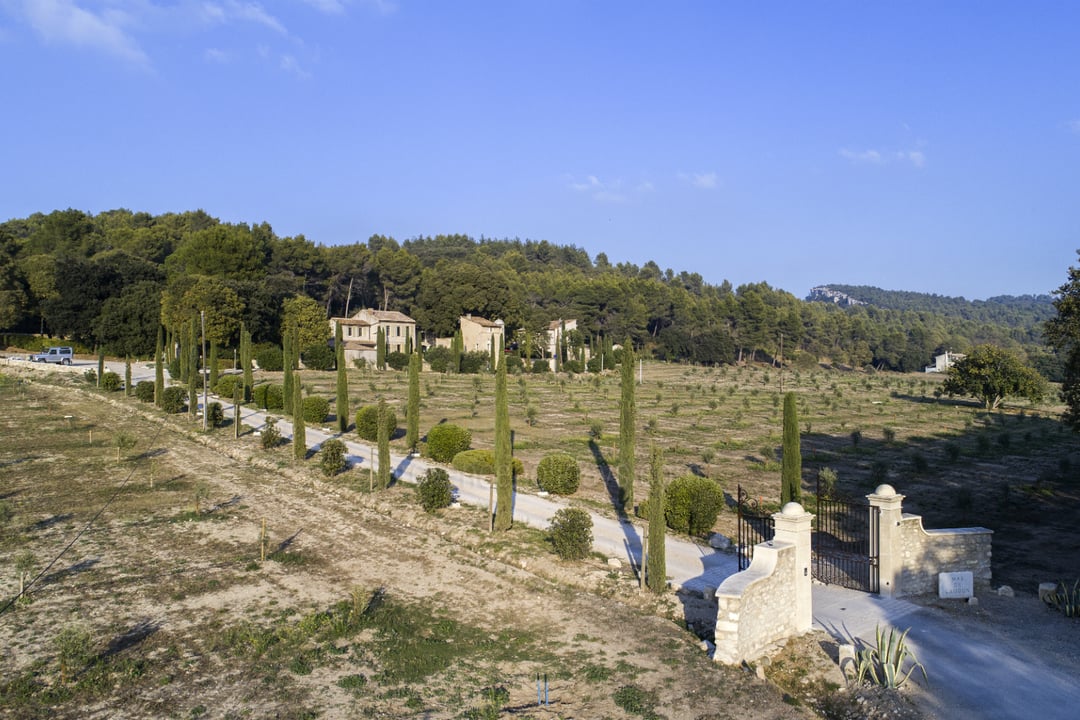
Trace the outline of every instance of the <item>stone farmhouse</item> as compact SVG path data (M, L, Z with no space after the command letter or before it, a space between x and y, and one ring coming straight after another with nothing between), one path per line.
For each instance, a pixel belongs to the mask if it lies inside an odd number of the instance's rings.
M493 338L496 356L491 360L497 364L503 352L505 345L505 328L504 323L500 318L493 321L467 314L459 319L463 348L465 352L484 351L491 352Z
M342 332L346 362L351 363L359 358L374 364L377 358L376 344L379 328L383 330L386 340L387 352L405 352L407 339L411 337L413 341L412 346L417 348L416 321L404 314L396 311L384 311L364 308L348 318L336 317L329 320L331 327L331 334L336 337L336 328L339 323L342 327Z
M956 362L965 358L965 354L953 353L946 351L945 353L938 355L933 358L934 364L925 367L923 372L930 373L943 373L953 366Z

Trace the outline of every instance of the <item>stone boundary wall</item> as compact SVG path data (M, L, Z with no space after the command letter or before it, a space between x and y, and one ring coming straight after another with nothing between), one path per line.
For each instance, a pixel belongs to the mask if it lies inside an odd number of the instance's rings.
M988 586L991 580L992 530L980 527L939 530L924 530L921 516L905 514L900 522L898 543L901 556L901 565L899 575L900 594L907 595L938 592L938 573L971 571L976 585Z
M795 584L792 580L796 566L796 547L792 544L773 541L755 546L753 560L748 568L725 579L716 592L718 610L715 634L716 644L714 661L734 664L746 660L755 660L764 654L771 645L798 633L794 626Z

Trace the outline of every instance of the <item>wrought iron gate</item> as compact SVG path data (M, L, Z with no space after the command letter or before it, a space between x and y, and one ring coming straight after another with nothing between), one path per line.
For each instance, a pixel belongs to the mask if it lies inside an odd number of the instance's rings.
M762 510L758 501L750 497L739 484L737 502L738 519L737 530L737 547L738 567L739 571L745 570L749 566L752 559L754 545L772 540L774 535L774 524L772 513Z
M878 593L880 589L879 568L879 509L864 502L841 500L823 497L819 488L811 542L813 578L827 584L833 584L870 593Z

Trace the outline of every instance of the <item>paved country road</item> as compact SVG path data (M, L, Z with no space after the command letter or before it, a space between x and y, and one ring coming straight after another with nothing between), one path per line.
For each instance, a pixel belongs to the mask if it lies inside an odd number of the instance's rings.
M928 708L933 717L954 720L1074 720L1080 716L1080 657L1045 653L1020 633L1006 634L977 621L961 622L944 611L900 599L893 599L814 583L813 592L813 624L842 642L873 641L876 625L910 628L909 644L930 675L930 686L920 690L920 705ZM669 535L666 541L667 571L674 588L710 597L721 581L736 571L736 556ZM634 520L624 521L592 513L595 550L639 568L644 525ZM544 530L555 512L566 504L532 494L516 493L513 517L515 521ZM373 466L373 446L326 429L307 427L306 438L312 448L334 436L344 439L351 462L362 468ZM484 508L489 504L489 480L446 468L462 502ZM428 460L391 454L394 477L412 483L432 465ZM96 361L77 360L71 367L37 365L7 358L7 364L23 364L37 369L81 373L96 366ZM241 409L241 422L258 430L265 425L265 412L247 407ZM153 379L153 365L133 365L133 382ZM283 436L291 437L292 425L280 416L277 425ZM1073 648L1080 648L1080 622L1067 625L1074 634ZM109 362L107 367L123 377L124 363Z

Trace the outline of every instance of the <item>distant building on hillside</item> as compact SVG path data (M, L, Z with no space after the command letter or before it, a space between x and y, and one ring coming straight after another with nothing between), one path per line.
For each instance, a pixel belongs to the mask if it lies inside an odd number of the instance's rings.
M946 351L945 353L938 355L933 358L935 364L924 367L924 372L929 373L943 373L953 366L956 362L965 358L965 354L953 353Z
M377 358L376 342L379 328L383 330L386 340L387 352L405 352L407 339L411 336L416 348L416 321L400 312L369 309L362 309L349 318L330 318L332 336L336 336L336 325L341 324L346 363L350 363L361 358L373 364Z
M460 317L459 324L462 337L462 344L464 352L490 352L492 347L492 341L494 338L495 357L491 358L493 365L497 364L505 346L505 328L503 320L497 319L493 321L468 314Z

